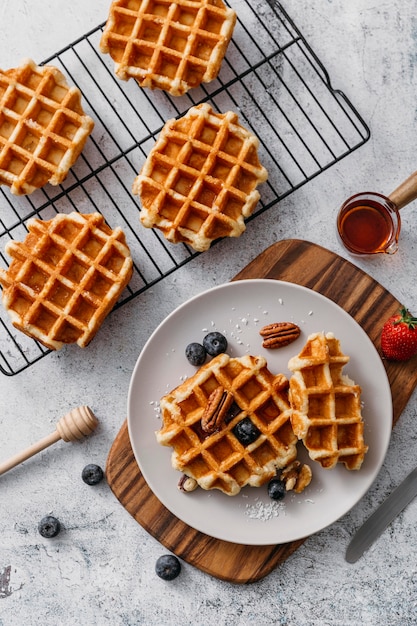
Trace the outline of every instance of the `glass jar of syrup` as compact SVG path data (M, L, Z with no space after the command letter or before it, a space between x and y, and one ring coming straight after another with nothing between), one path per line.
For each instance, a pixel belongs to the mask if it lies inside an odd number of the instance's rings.
M398 241L401 225L400 215L396 205L388 198L380 194L371 192L357 193L345 201L340 209L337 219L337 226L338 234L342 242L351 253L357 255L365 255L381 253L394 254L398 249Z

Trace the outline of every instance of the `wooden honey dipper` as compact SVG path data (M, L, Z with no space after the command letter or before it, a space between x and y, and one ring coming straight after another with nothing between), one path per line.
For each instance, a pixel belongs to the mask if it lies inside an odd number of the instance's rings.
M91 434L98 424L98 420L88 406L80 406L72 410L57 422L55 431L37 442L21 452L15 455L5 462L0 464L0 475L5 473L17 465L23 462L61 439L66 442L79 440L86 436Z

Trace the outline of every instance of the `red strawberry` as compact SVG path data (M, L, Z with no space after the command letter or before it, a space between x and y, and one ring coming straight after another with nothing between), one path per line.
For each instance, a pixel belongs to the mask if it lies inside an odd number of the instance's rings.
M417 318L412 316L406 308L401 307L399 314L390 317L385 323L382 329L381 336L381 347L383 355L390 360L401 361L405 361L409 359L417 353Z

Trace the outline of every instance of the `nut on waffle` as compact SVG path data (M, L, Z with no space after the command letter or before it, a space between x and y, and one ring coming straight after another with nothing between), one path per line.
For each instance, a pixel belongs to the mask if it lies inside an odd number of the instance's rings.
M109 53L115 64L116 75L123 81L134 77L141 87L156 88L165 90L175 96L183 95L191 88L212 81L218 73L235 26L236 14L220 0L179 0L175 3L168 0L115 0L111 3L108 20L100 42L100 50L104 53Z
M94 124L93 120L84 113L81 104L81 94L78 88L68 85L64 76L57 67L49 66L37 66L31 59L25 59L19 67L5 71L0 70L0 183L9 186L12 193L17 195L28 194L48 183L56 186L63 181L82 150Z
M288 400L288 379L282 374L274 375L268 370L265 358L247 355L233 358L226 354L221 354L205 364L191 377L161 399L160 403L163 425L156 435L158 442L173 449L171 460L173 468L194 479L204 489L218 489L228 495L236 495L244 485L260 486L276 475L277 470L285 468L295 461L297 438L293 433L290 420L291 410ZM233 401L219 421L208 428L204 421L206 408L219 388L227 395L233 396ZM246 445L240 442L235 433L236 426L244 420L250 420L258 434L254 440Z
M364 426L361 413L361 388L341 372L350 359L342 353L339 340L331 333L316 333L309 336L305 345L299 355L289 359L288 368L293 372L290 381L290 400L293 411L291 420L294 432L304 443L311 459L318 461L325 468L332 468L339 462L343 463L347 469L352 470L360 468L368 448L364 443L363 434Z
M259 141L255 135L239 124L237 113L229 112L222 114L216 113L206 103L190 108L183 118L168 121L163 128L140 173L133 182L133 193L139 196L141 203L140 221L147 228L159 228L169 242L185 242L198 251L207 250L215 239L222 237L238 237L245 229L245 218L251 215L260 197L257 186L268 178L267 170L259 163L258 152Z
M3 304L16 328L53 350L59 349L65 344L76 342L82 348L90 342L130 279L132 272L132 259L123 231L119 228L111 230L99 213L85 215L74 212L70 214L59 214L49 221L32 218L27 224L29 232L23 242L11 241L6 245L6 253L13 258L7 271L0 268L0 283L3 287L2 298Z

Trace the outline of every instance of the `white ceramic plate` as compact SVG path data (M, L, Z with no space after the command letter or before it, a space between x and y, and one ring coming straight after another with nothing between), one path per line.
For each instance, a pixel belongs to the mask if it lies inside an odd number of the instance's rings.
M152 491L171 512L188 525L215 538L246 545L266 545L290 542L317 532L336 521L354 506L371 486L383 462L390 439L392 423L392 403L389 383L381 359L367 335L351 316L329 299L311 290L291 283L261 279L232 282L209 290L191 299L170 314L151 336L140 354L131 379L128 397L128 425L132 448L141 471ZM206 333L214 330L221 332L228 338L228 353L232 356L241 356L247 353L266 356L271 372L290 375L287 366L289 358L300 351L310 333L330 330L341 340L342 350L352 358L343 371L362 387L363 413L365 424L365 440L370 448L360 471L347 471L343 465L325 471L317 462L309 461L313 471L313 481L302 494L287 494L284 501L278 503L269 499L266 486L259 488L246 487L236 496L228 496L217 490L206 491L199 489L187 495L176 488L181 475L170 466L171 449L157 444L155 433L161 426L159 399L197 370L188 363L184 353L186 345L193 341L201 342ZM302 332L297 341L279 350L263 350L259 329L267 323L289 321L299 325ZM304 447L300 444L299 459L308 460Z

